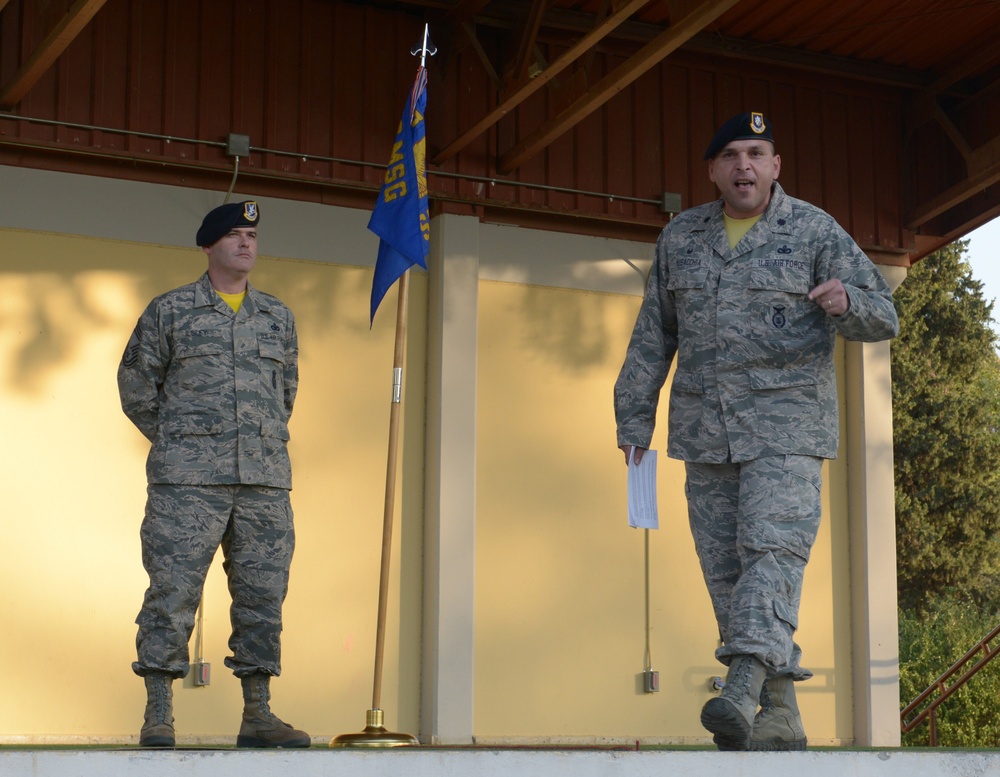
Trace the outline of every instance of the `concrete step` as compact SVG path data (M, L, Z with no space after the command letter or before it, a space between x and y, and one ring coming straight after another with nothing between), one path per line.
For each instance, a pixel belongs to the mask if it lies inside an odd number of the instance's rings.
M375 750L315 748L293 751L263 751L200 749L153 751L136 749L13 749L0 747L0 774L4 777L252 777L520 777L734 777L772 777L776 774L803 774L812 777L1000 777L1000 751L905 749L867 750L813 750L797 753L726 753L703 749L663 750L437 748L433 747L392 748Z

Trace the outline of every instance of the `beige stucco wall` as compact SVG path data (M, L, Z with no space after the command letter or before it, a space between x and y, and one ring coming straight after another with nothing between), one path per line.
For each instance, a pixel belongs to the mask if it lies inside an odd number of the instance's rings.
M0 230L0 406L4 429L0 456L4 482L3 534L6 559L0 567L4 629L0 659L9 668L0 713L0 741L116 738L137 734L144 696L141 681L131 673L136 615L146 582L139 558L138 528L144 510L146 441L121 413L115 380L117 361L139 313L153 295L198 277L205 267L200 250L14 230ZM275 710L314 734L335 734L360 730L370 703L391 376L395 291L369 332L366 303L371 273L365 268L267 258L266 221L262 226L262 255L253 282L287 301L296 311L301 353L301 387L291 425L297 544L285 614L282 677L274 681ZM206 585L204 651L214 676L209 687L177 686L176 713L179 737L234 736L241 711L239 685L225 667L229 599L218 557ZM419 680L419 597L407 596L406 656L400 662L399 566L413 578L408 590L419 590L419 511L405 529L398 519L383 698L384 707L416 726ZM421 470L422 359L415 359L408 371L406 402L417 410L404 421L401 465L407 472ZM420 353L424 329L420 312L427 279L413 277L414 322L411 346ZM419 506L412 478L405 479L400 496ZM409 679L400 683L400 663Z
M463 275L444 291L441 321L430 321L430 281L425 273L413 273L382 706L389 728L415 734L433 725L421 716L422 700L454 681L436 700L457 716L457 741L708 741L697 714L721 668L712 657L718 639L687 528L680 464L660 456L660 530L649 533L650 649L661 692L642 694L636 681L645 664L645 534L626 527L624 463L615 445L611 392L640 300L641 276L652 247L483 224L458 218L437 259ZM0 742L130 741L141 723L142 684L131 672L136 614L146 582L138 554L147 443L121 413L114 377L120 354L142 308L153 295L198 277L205 256L189 244L200 215L222 198L215 193L0 168L0 291L0 467L6 488L0 526L7 554L0 570L1 661L9 670L0 708ZM299 329L301 385L291 427L297 545L285 615L283 675L274 682L274 710L321 740L361 729L370 703L396 291L390 291L370 331L366 312L377 241L364 229L367 213L286 201L262 201L261 258L252 280L293 307ZM844 456L824 467L824 521L806 575L799 639L815 679L800 687L800 703L813 744L854 740L849 493ZM207 583L204 651L214 676L208 688L176 684L177 730L182 741L231 742L239 723L239 686L225 666L229 597L218 562ZM473 495L445 505L454 512L437 549L451 553L440 615L447 621L434 639L453 638L458 662L442 651L439 677L426 672L428 595L425 532L441 494L428 494L430 480ZM459 327L461 356L436 383L430 374L437 328ZM425 447L427 425L443 416L444 437ZM844 348L837 346L838 378L845 381ZM439 394L448 400L432 414L427 409ZM432 244L448 231L436 220ZM471 590L472 613L460 609ZM662 422L655 443L666 444Z
M665 423L659 423L653 443L661 450L658 469L660 529L650 532L649 576L652 666L660 672L660 693L644 694L637 678L645 666L645 572L643 531L627 528L625 465L616 446L611 391L638 308L639 297L485 281L480 287L479 416L476 602L476 732L484 740L531 737L565 740L645 738L676 742L704 741L697 711L711 696L710 681L725 671L712 657L719 637L688 529L683 490L683 465L664 456ZM851 738L851 704L834 693L839 681L849 687L851 652L849 639L844 467L838 461L824 468L824 520L806 576L799 641L816 679L800 686L800 703L813 741Z

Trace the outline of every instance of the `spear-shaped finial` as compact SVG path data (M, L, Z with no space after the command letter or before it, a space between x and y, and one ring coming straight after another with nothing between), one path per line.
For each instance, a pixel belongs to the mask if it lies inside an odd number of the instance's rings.
M411 55L415 56L420 55L421 59L420 66L425 68L426 56L434 56L437 52L437 47L434 45L429 36L429 25L425 24L425 28L422 42L418 44L411 49Z

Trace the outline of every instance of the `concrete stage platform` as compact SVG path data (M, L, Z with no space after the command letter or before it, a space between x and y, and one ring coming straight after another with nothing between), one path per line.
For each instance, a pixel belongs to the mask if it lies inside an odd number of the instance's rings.
M722 753L710 750L643 750L436 748L424 747L377 750L345 750L320 747L302 751L249 751L196 749L153 752L134 749L0 749L0 776L7 777L256 777L578 777L772 777L776 774L833 777L1000 777L1000 751L918 750L817 750L800 753Z

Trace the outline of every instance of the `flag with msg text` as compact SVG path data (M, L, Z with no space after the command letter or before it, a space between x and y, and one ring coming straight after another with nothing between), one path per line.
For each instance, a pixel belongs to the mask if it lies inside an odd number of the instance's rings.
M389 289L411 266L418 265L425 269L430 237L425 158L426 69L420 66L404 110L380 192L367 227L380 238L371 294L370 319L371 324L380 303Z

